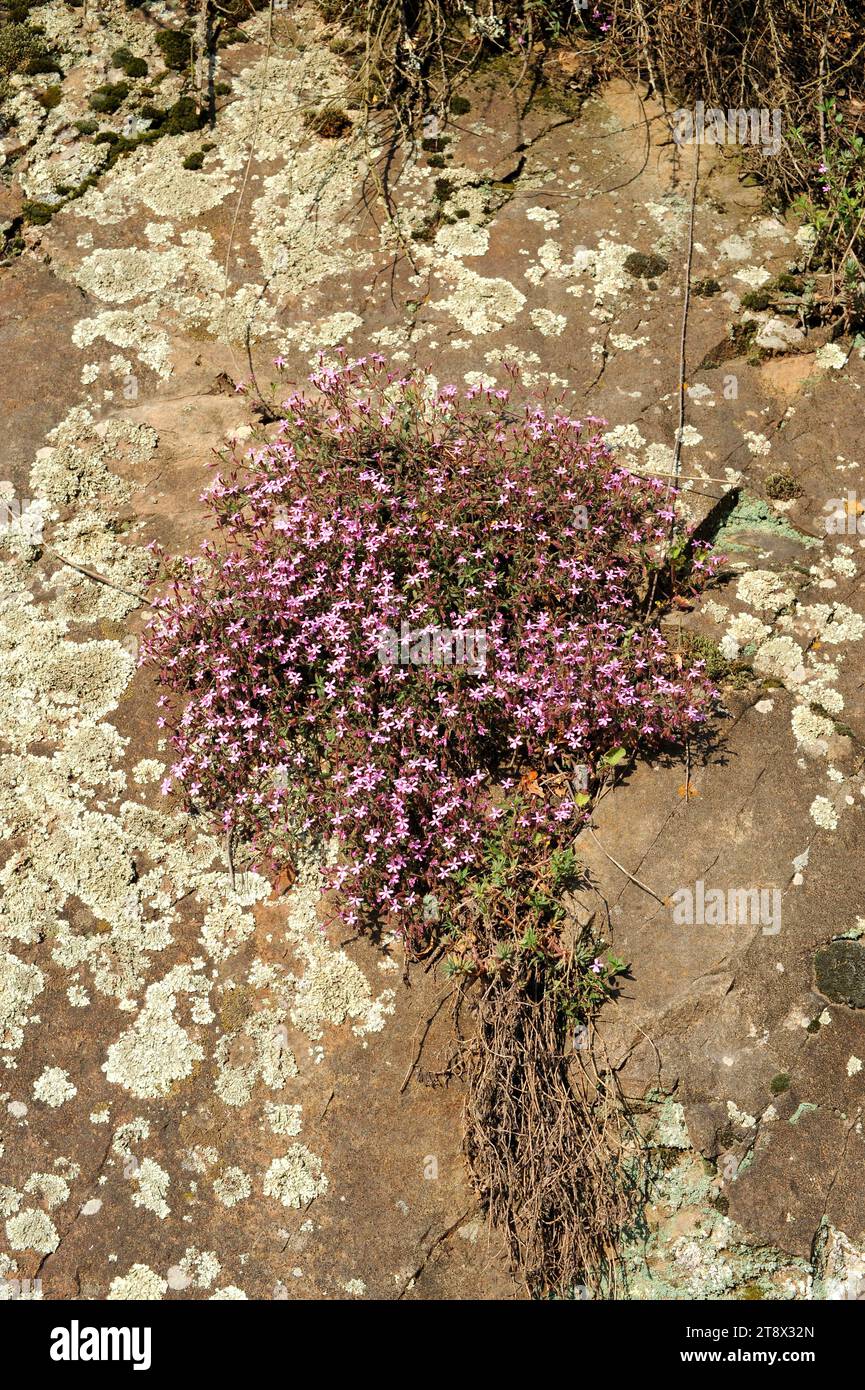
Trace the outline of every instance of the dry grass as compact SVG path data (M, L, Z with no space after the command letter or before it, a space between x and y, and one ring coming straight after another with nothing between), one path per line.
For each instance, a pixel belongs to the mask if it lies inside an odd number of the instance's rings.
M592 82L623 75L645 86L671 110L698 102L723 110L780 112L782 148L767 155L759 146L743 145L736 151L744 175L766 185L767 202L790 204L818 228L819 239L809 264L829 277L817 292L829 317L839 317L844 328L865 323L865 14L860 0L598 0L584 8L570 0L500 0L494 5L477 2L469 16L459 0L318 0L327 18L358 32L360 50L356 61L358 89L369 110L387 106L396 116L400 133L412 134L422 113L446 111L454 89L487 57L509 54L517 80L533 91L543 81L543 59L552 46L570 47L578 57L573 86L583 93Z

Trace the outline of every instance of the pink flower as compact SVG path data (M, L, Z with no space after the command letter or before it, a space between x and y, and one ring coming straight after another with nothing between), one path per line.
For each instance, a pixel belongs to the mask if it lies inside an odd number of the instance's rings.
M310 835L341 846L330 880L350 894L351 919L366 922L384 911L409 931L420 897L483 859L490 828L520 806L512 832L525 845L540 833L559 843L582 823L584 812L569 797L526 793L525 769L541 774L585 762L594 767L611 748L648 749L683 736L706 719L715 695L701 665L678 671L660 630L643 624L643 598L655 565L663 567L676 507L664 481L629 474L590 431L598 425L533 404L523 415L498 409L507 391L439 392L447 407L431 412L424 375L394 376L379 356L352 365L345 355L312 373L316 395L290 397L276 438L263 440L203 497L217 532L198 557L166 562L167 590L157 604L142 650L161 684L159 720L170 729L176 763L163 784L252 846L261 863L280 862ZM689 593L711 578L718 561L695 545L692 572L676 582ZM572 526L575 497L587 511L586 530Z

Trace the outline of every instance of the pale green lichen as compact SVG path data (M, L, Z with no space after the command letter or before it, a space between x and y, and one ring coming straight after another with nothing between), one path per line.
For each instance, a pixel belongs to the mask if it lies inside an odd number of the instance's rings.
M620 1273L626 1298L661 1300L741 1298L744 1294L769 1299L806 1298L812 1296L813 1270L806 1264L768 1246L750 1241L742 1230L719 1209L724 1176L692 1148L685 1123L683 1107L671 1097L648 1096L655 1104L643 1156L632 1155L635 1168L643 1170L647 1201L641 1218L625 1235ZM738 1121L752 1120L730 1102Z
M273 1197L287 1207L299 1208L307 1205L328 1190L328 1178L323 1174L321 1160L303 1145L298 1144L292 1146L286 1154L272 1161L264 1177L263 1188L265 1196Z
M206 981L193 976L187 967L176 967L165 978L150 985L146 992L144 1004L130 1029L109 1047L103 1070L110 1082L121 1086L139 1098L155 1097L166 1094L175 1082L189 1075L195 1063L204 1057L203 1051L176 1019L177 995L194 990L208 988Z
M230 1166L223 1171L220 1177L213 1182L213 1191L223 1206L230 1208L247 1199L251 1193L252 1185L249 1176L240 1168L236 1166Z
M157 1301L163 1298L168 1288L168 1283L145 1264L136 1262L130 1268L126 1275L114 1278L106 1295L107 1300L140 1301Z
M37 1208L24 1208L5 1222L6 1235L12 1250L31 1250L43 1254L51 1254L59 1244L59 1236L53 1222L45 1212Z
M33 1094L35 1099L52 1108L58 1108L77 1094L77 1088L72 1084L68 1074L64 1069L57 1067L46 1067L34 1083Z

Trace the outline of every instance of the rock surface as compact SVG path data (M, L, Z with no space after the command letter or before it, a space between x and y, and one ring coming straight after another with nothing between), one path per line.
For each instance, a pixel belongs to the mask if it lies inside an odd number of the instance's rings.
M4 218L95 170L94 185L24 234L25 250L2 267L3 468L13 513L30 515L0 536L3 743L0 794L6 841L0 877L0 1275L40 1280L43 1298L521 1297L479 1214L461 1164L459 1091L403 1081L443 989L419 971L406 989L394 948L332 939L321 928L315 866L282 898L258 875L232 875L224 844L159 792L168 756L149 672L135 668L152 539L187 552L201 540L208 465L231 439L248 439L279 355L294 380L337 346L430 365L440 383L491 384L516 365L526 393L572 391L579 411L607 419L609 440L630 466L666 477L675 460L685 268L692 231L693 279L721 287L690 298L681 465L684 510L716 531L729 496L721 537L732 575L681 623L746 672L727 684L713 743L631 770L577 844L594 878L587 899L632 978L603 1018L599 1042L642 1111L654 1165L645 1239L626 1251L630 1297L856 1297L865 1286L861 952L862 904L864 541L855 528L829 535L825 519L860 488L862 353L789 331L795 321L742 310L742 295L800 261L796 225L768 212L720 151L702 150L691 229L692 149L678 152L630 86L615 83L577 108L561 89L528 107L497 73L481 73L467 92L471 108L440 131L439 152L395 153L356 118L333 139L310 130L303 112L347 100L338 31L313 16L246 23L247 42L219 50L216 126L143 144L99 173L97 147L74 128L122 44L162 71L154 34L173 7L105 0L94 28L81 10L50 0L37 15L63 63L61 104L46 113L17 78L21 152L6 148ZM675 921L669 899L701 883L726 895L721 921ZM802 487L793 501L766 502L765 479L784 468ZM445 1010L423 1049L427 1073L449 1048ZM729 330L751 318L763 351L738 354ZM730 891L757 892L757 907L728 912ZM106 126L122 132L144 79ZM180 85L166 72L160 100Z

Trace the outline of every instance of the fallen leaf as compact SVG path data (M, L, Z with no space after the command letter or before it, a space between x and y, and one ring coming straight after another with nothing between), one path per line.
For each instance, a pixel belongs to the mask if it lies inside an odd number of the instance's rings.
M520 778L520 789L528 795L536 796L543 799L544 795L543 791L539 784L537 771L530 770Z
M297 877L297 871L293 864L287 864L281 869L273 883L271 899L279 898L291 888Z

